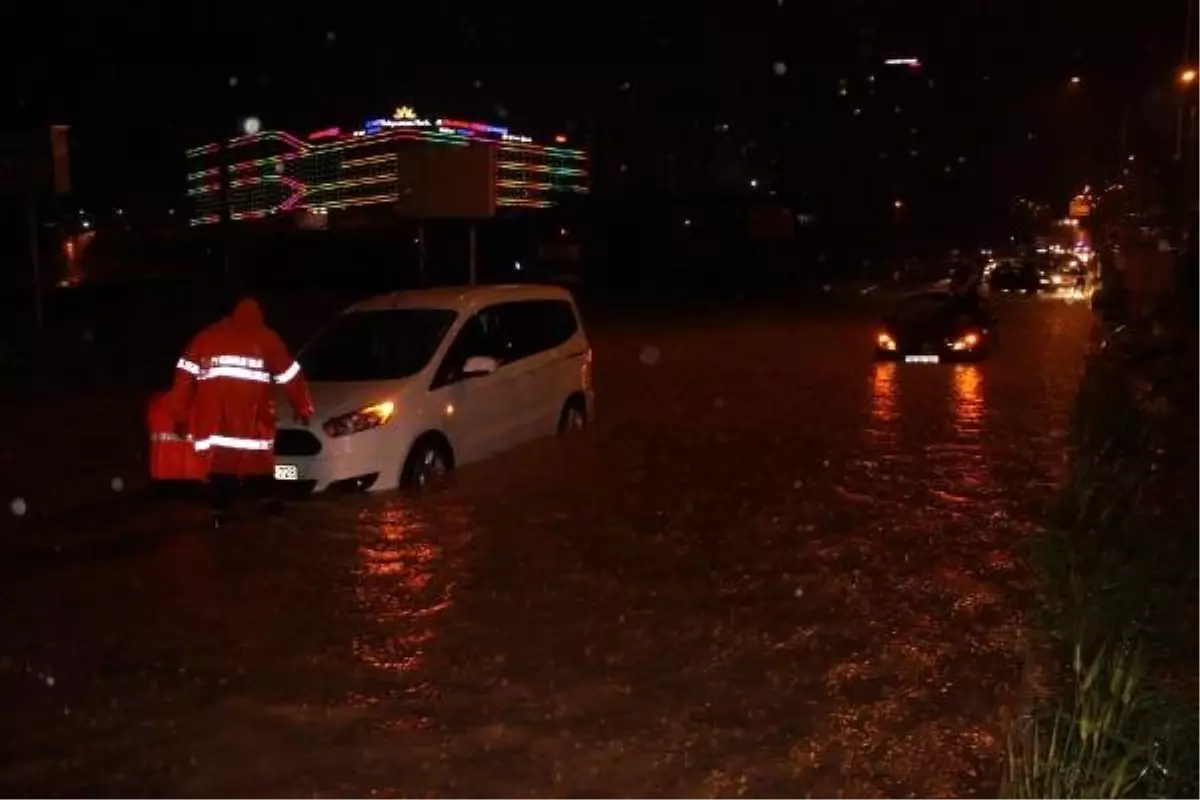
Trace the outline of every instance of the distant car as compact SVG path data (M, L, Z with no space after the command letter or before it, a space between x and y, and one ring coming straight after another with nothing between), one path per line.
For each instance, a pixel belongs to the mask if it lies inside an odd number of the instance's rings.
M335 488L379 489L424 486L452 469L544 435L576 430L590 423L592 412L591 349L571 294L561 288L537 284L420 290L377 296L348 308L297 355L308 379L316 411L311 427L281 420L276 437L276 478L315 492Z
M989 275L989 288L992 293L1003 294L1019 294L1030 295L1037 294L1042 287L1042 277L1037 267L1032 264L1016 262L998 264Z
M1082 291L1086 285L1086 269L1077 262L1069 261L1050 266L1040 272L1040 278L1041 290L1045 292L1058 293L1076 291Z
M875 359L910 363L973 362L987 358L997 339L996 322L981 301L946 292L928 292L910 296L903 300L894 312L885 318L883 328L875 337Z

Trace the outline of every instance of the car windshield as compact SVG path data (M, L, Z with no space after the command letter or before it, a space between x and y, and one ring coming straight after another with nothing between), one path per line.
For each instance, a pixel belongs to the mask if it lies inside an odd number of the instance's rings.
M900 305L895 316L898 324L905 327L929 325L947 319L950 314L956 307L956 301L951 295L920 295L909 299Z
M457 315L455 311L443 309L392 309L344 314L317 335L301 353L299 359L307 378L312 381L367 381L401 379L420 372L429 362Z

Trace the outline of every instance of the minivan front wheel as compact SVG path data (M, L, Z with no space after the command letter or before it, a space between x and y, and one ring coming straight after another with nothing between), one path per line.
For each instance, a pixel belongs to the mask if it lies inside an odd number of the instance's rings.
M400 483L401 487L421 491L444 478L453 467L453 460L447 446L435 436L426 436L416 442L410 452L402 470Z
M581 396L575 395L566 402L560 416L559 427L559 433L564 435L583 430L587 425L587 417L586 404Z

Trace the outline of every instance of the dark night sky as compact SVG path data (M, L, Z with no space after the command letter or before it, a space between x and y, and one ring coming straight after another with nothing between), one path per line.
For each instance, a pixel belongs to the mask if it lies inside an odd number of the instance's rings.
M507 108L511 126L541 136L567 129L586 136L599 119L636 132L641 158L662 157L719 122L736 121L735 135L771 152L762 163L789 162L789 191L825 191L867 181L879 194L928 191L943 162L968 159L970 178L937 190L959 202L972 193L1027 191L1055 194L1110 156L1122 99L1170 81L1184 45L1186 0L1106 4L1076 0L984 2L852 2L819 4L797 0L657 4L643 3L320 3L97 4L43 7L6 52L0 95L9 123L56 121L73 125L77 185L83 196L106 202L135 202L179 193L178 150L234 131L238 116L253 112L268 126L305 131L332 124L350 124L404 103L449 116L495 118L497 105ZM912 54L923 60L922 85L881 71L883 57ZM917 148L903 138L919 126L925 166L884 167ZM596 161L635 157L601 136L594 139ZM1069 76L1083 75L1082 91L1068 92ZM841 79L851 88L850 104L837 94ZM865 108L861 120L849 116L856 102ZM783 78L772 71L776 60L787 65Z

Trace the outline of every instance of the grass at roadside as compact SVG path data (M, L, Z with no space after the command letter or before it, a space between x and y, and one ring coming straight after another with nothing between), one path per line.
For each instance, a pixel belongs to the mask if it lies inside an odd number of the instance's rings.
M1013 797L1196 797L1198 789L1196 666L1197 546L1194 389L1196 366L1194 355L1182 353L1136 364L1118 359L1096 359L1081 389L1076 424L1076 457L1060 514L1061 528L1037 541L1033 558L1042 582L1041 626L1052 661L1070 666L1051 670L1052 695L1042 698L1011 732L1004 793Z

